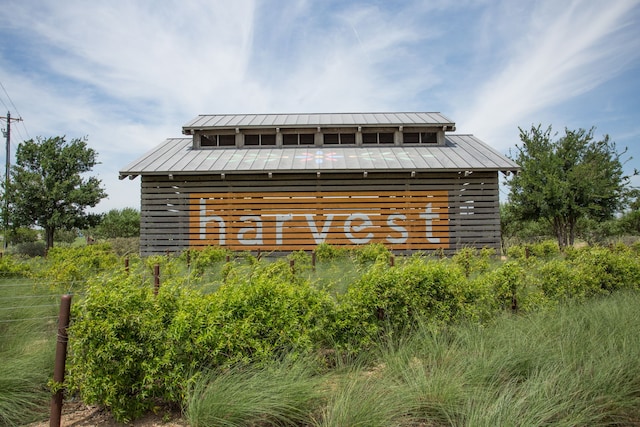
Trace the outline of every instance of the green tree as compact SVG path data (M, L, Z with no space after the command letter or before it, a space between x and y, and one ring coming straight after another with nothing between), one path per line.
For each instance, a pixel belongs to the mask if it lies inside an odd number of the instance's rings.
M565 134L556 140L552 140L551 127L543 131L539 125L527 131L520 128L521 145L516 145L517 152L514 159L522 170L507 183L510 187L509 198L517 218L521 220L546 219L552 226L560 247L563 248L574 243L577 219L585 218L600 221L612 218L614 214L626 205L631 191L628 187L631 177L624 175L621 157L625 152L619 153L607 134L600 140L594 139L593 128L588 131L581 129L576 131L565 129Z
M104 215L95 230L96 237L103 238L113 238L124 237L122 238L138 237L140 233L140 212L133 208L128 207L121 210L117 209L112 209Z
M101 181L94 177L84 177L97 163L95 150L88 148L86 138L74 139L68 143L64 136L45 138L40 137L23 142L18 146L16 154L16 163L11 169L11 182L6 190L10 202L9 215L13 227L34 225L43 228L47 250L53 246L55 231L59 229L86 228L95 216L86 213L85 209L96 205L106 194L100 185Z

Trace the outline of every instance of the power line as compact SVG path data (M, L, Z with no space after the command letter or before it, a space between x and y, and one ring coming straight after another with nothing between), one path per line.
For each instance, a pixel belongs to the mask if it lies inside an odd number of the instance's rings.
M21 121L28 139L32 139L31 138L22 118L22 116L18 110L17 107L8 93L8 92L0 80L0 86L8 99L15 112L16 112L19 118L15 121ZM10 109L1 97L0 100L5 108L10 111ZM18 129L15 129L18 133L20 137L23 141L26 140L22 135Z
M0 98L0 102L2 102L2 104L6 110L10 110L9 105L8 107L6 103L5 103L3 98L1 96Z
M21 117L21 115L12 100L4 86L0 80L0 86L9 100L14 110L19 115L17 116ZM7 109L9 109L8 107ZM4 102L3 103L4 105Z

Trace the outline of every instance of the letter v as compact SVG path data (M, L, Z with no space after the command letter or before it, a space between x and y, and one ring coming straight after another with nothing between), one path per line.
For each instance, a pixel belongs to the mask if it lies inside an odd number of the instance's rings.
M306 219L313 236L316 244L319 244L324 242L326 238L332 222L334 215L332 214L328 214L324 223L322 227L322 231L319 233L315 222L313 218L313 214L305 214Z

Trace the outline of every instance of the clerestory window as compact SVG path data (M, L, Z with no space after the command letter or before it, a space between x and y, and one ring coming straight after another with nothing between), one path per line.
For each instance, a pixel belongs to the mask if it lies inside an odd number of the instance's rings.
M231 134L224 134L222 135L201 135L200 140L200 147L222 147L235 146L235 135Z
M362 132L362 138L363 144L394 144L394 132Z

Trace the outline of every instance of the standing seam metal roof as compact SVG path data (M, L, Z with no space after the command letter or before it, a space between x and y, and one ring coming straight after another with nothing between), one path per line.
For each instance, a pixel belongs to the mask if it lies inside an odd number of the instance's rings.
M467 171L486 170L515 171L519 169L518 165L472 135L445 135L445 145L356 146L351 145L272 147L193 149L193 138L172 138L128 165L120 171L120 177L143 175L166 174L249 173L280 172L304 172L325 171L329 172L370 171Z
M297 127L301 126L310 127L368 126L410 126L414 125L425 126L446 126L451 129L455 128L455 123L441 113L435 112L401 112L399 113L326 113L304 114L274 114L200 115L187 123L183 127L183 132L187 133L192 130L217 128L282 127Z

